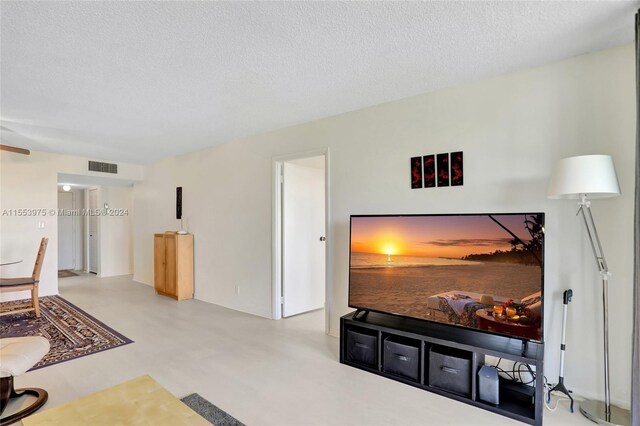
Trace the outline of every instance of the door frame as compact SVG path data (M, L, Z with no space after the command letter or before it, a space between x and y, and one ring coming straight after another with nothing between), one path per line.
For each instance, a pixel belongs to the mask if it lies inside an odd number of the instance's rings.
M285 162L312 157L325 156L325 235L327 243L331 243L330 226L330 164L329 147L320 149L301 152L272 158L272 180L273 186L272 209L272 308L272 319L282 319L282 295L283 263L282 250L283 245L282 236L282 221L283 217L282 204L283 199L282 186L282 174ZM325 334L329 333L330 306L328 301L333 299L329 281L331 269L329 251L326 243L325 246Z
M91 217L88 216L85 222L85 273L91 273L91 263L92 259L91 255L90 238L90 223ZM95 274L100 278L100 240L101 236L100 223L100 215L95 215L94 217L96 221L96 228L98 235L96 243L96 251L95 255L96 269ZM95 209L99 209L101 194L100 187L96 186L93 186L85 189L85 211L89 211L93 208L90 205L90 191L96 191L96 204Z
M71 220L72 234L71 252L73 266L73 270L82 269L77 266L77 252L78 250L76 238L76 216L73 214L70 215ZM71 194L71 210L77 210L76 195L73 191L58 191L58 210L60 210L60 194ZM59 217L57 221L58 237L58 241L60 241L59 231L60 229L60 221ZM59 270L60 266L58 263L57 267Z

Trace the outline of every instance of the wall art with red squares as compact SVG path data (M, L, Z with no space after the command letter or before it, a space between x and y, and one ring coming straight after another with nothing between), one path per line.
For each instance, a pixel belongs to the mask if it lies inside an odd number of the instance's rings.
M410 159L411 169L411 188L415 189L422 188L446 187L451 186L462 186L464 182L463 169L463 151L456 151L456 152L425 155L418 157L413 157Z

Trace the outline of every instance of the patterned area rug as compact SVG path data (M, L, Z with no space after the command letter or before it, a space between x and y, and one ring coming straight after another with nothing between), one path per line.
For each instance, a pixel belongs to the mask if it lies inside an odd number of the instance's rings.
M58 278L63 278L77 276L79 275L71 270L59 270L58 273Z
M27 336L42 336L48 339L51 345L49 353L38 363L31 370L37 369L132 343L132 341L59 296L49 296L40 298L41 317L37 319L33 312L20 313L13 315L7 315L0 317L0 338ZM18 305L27 301L23 300L0 303L3 310L13 305Z

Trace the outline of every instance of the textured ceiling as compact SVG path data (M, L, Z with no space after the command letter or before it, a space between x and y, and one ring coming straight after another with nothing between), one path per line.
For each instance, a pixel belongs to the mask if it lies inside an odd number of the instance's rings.
M59 152L106 160L147 163L239 138L447 87L466 81L535 66L633 41L633 16L640 2L535 1L407 2L16 2L1 1L1 76L0 109L2 143L38 150Z

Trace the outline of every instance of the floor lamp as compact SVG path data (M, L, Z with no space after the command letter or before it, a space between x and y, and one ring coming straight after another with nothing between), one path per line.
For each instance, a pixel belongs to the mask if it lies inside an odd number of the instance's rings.
M610 274L598 235L591 211L589 199L611 197L619 195L620 191L612 158L607 155L586 155L566 158L558 161L555 166L550 179L548 191L548 198L566 198L579 200L579 209L577 214L581 216L585 224L590 243L592 248L602 281L603 289L604 359L604 371L605 401L586 400L580 404L580 411L588 418L597 423L607 425L630 425L629 411L610 404L609 361L608 293L608 282Z

